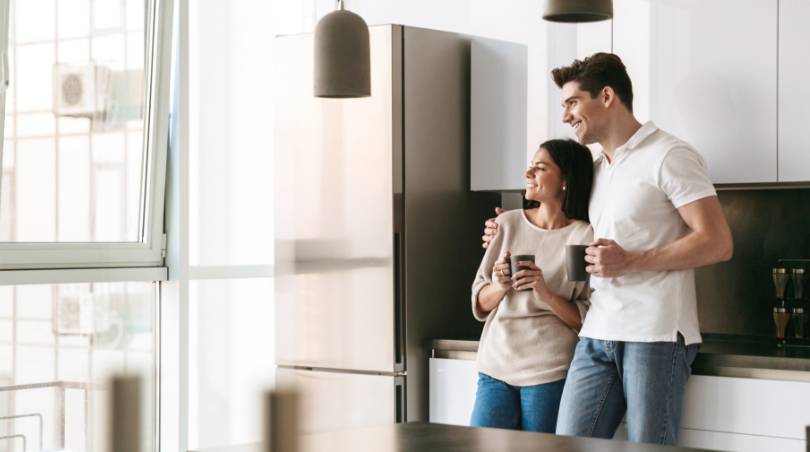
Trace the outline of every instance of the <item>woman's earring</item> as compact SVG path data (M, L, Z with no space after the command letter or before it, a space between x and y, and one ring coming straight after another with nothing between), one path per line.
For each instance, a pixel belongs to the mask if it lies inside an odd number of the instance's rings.
M566 190L566 186L564 186L566 185L562 186L562 190L565 191Z

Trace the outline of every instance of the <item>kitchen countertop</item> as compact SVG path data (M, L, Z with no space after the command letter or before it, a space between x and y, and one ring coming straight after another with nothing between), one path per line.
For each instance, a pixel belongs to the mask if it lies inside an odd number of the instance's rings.
M695 452L705 450L692 448L624 442L625 441L575 437L500 429L484 428L418 423L407 423L378 427L302 435L299 452L462 452L506 451L513 452L649 452ZM263 452L259 445L204 450L200 452Z
M810 346L798 345L777 346L769 339L712 334L704 334L701 346L692 368L693 375L702 375L768 379L810 382ZM432 342L433 357L440 358L475 360L479 341L469 340L453 340L439 339Z

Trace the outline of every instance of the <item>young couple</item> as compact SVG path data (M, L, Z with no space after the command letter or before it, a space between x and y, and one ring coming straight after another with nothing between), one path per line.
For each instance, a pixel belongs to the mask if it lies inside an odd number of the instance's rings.
M686 143L657 128L651 121L641 125L632 113L632 85L622 60L614 54L599 53L551 72L562 92L563 120L574 128L579 143L569 140L551 140L541 144L526 172L526 199L536 207L506 212L487 222L484 237L485 254L472 288L472 304L474 317L485 322L478 351L479 380L471 425L550 432L559 434L611 438L625 414L629 441L674 444L678 433L684 390L701 338L698 325L693 268L731 259L733 246L730 230L701 156ZM589 244L585 258L591 284L567 281L564 269L565 244ZM534 254L536 263L523 262L528 269L510 274L509 254ZM585 144L599 143L603 150L594 163Z

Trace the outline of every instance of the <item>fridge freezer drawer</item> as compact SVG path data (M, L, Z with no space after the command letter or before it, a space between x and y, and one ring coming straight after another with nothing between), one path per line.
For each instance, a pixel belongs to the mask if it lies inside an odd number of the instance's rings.
M301 405L299 409L301 425L301 431L308 433L386 425L400 421L403 415L402 406L404 399L404 376L386 376L350 373L323 372L284 368L279 367L276 373L276 386L281 387L293 386L301 393Z

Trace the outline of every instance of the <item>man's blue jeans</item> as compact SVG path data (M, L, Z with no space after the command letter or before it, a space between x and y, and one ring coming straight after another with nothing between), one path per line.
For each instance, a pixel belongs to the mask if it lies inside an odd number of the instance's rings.
M699 347L696 343L685 347L683 338L679 333L677 342L655 342L649 343L606 341L580 337L567 378L562 397L556 430L556 434L608 438L612 438L625 413L628 441L664 444L675 444L679 428L683 396L692 365Z
M565 379L543 384L520 387L511 385L479 372L479 377L475 403L470 424L474 427L491 427L550 433L554 433L560 400L565 382Z

